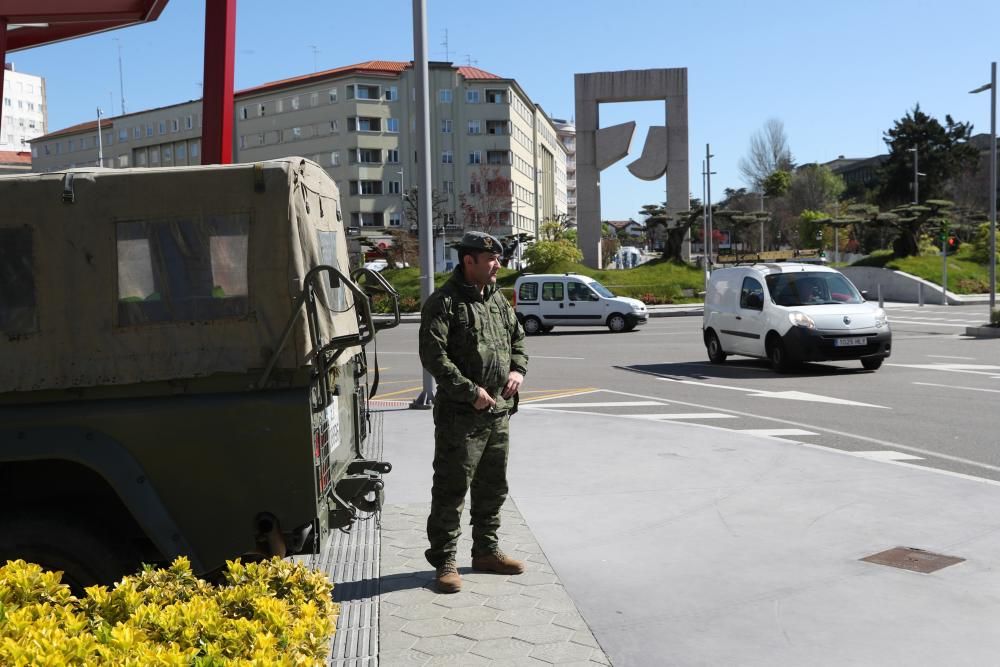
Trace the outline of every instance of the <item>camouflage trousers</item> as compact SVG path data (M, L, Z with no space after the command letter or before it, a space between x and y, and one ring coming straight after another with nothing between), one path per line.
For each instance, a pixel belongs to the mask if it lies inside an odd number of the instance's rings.
M461 531L460 523L466 495L471 490L472 555L489 554L497 548L501 508L507 497L508 489L506 473L508 456L509 427L507 414L473 413L459 411L437 402L434 407L435 425L435 447L431 510L427 523L427 532L430 548L425 551L426 560L436 568L455 555Z

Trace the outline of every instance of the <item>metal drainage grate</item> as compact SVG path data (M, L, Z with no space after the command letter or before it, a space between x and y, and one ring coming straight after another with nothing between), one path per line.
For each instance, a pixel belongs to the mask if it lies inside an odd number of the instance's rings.
M897 547L860 559L863 561L921 573L931 573L949 566L966 561L961 558L937 554L920 549L908 547Z

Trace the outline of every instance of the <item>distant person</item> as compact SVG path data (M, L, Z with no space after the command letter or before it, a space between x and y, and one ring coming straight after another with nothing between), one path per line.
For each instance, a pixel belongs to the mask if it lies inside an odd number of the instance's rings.
M455 593L462 587L456 560L457 543L461 533L460 521L466 494L471 488L472 569L510 575L523 573L525 564L504 554L499 547L500 511L508 495L506 472L509 440L509 416L517 410L519 388L523 381L528 359L524 344L525 335L512 307L495 285L503 251L500 241L482 232L467 232L457 245L459 264L448 281L431 295L422 308L419 344L421 363L439 384L434 403L435 441L431 508L427 523L428 548L424 556L436 570L435 581L438 592Z

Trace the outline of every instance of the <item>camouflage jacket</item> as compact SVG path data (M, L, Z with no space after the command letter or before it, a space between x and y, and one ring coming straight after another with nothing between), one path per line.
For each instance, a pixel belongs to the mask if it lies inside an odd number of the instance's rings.
M481 295L476 287L465 283L461 268L457 267L449 280L431 295L422 307L419 340L419 351L422 364L438 383L438 399L470 407L477 397L477 386L483 386L497 402L495 411L509 410L515 406L514 398L505 399L500 395L512 369L525 375L528 359L524 344L524 332L510 304L494 285L487 286Z

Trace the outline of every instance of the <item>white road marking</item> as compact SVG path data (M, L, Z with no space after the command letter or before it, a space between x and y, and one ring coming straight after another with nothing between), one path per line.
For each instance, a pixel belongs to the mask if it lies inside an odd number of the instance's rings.
M584 360L584 357L576 357L554 356L543 356L531 354L530 357L532 359L539 359L562 360Z
M908 451L931 458L935 458L1000 473L1000 467L960 457L865 436L790 420L764 416L757 414L721 408L731 414L804 428L810 428L820 432L872 443L884 449ZM642 399L665 400L659 397L613 390L600 390L605 392ZM939 469L918 467L975 480L1000 485L1000 482L961 474ZM710 410L720 410L718 407L670 399L674 405L686 405L696 408ZM811 446L836 452L849 453L844 450L807 443L801 443L805 446ZM706 428L719 428L698 424L691 425ZM594 413L603 416L608 416L602 413ZM902 462L898 465L910 465Z
M954 356L942 355L926 355L927 357L932 358L950 359L967 360L973 361L976 359L973 357Z
M715 412L699 412L697 413L670 413L648 414L635 414L617 415L617 416L634 419L640 419L656 421L667 420L706 419L718 419L735 418L735 415Z
M970 326L967 324L955 324L934 320L926 321L901 320L894 318L890 318L890 325L901 324L924 325L932 325L949 327L964 328Z
M818 435L817 433L810 431L799 429L778 429L734 429L736 432L754 435L773 437L806 436Z
M668 401L622 401L620 402L591 402L569 403L546 403L536 406L539 408L566 408L619 407L638 407L667 405ZM547 399L539 399L536 403L541 403Z
M855 456L883 462L894 461L919 460L924 460L923 457L914 456L900 452L888 450L880 450L876 451L864 451L846 452Z
M964 390L985 392L994 393L1000 393L1000 390L996 389L976 388L934 383L914 382L911 384L926 386L942 387L943 388ZM995 377L990 379L996 379Z
M733 390L744 392L753 397L771 398L848 405L881 409L892 409L888 407L815 394L797 391L772 391L760 390L744 387L737 387L698 381L676 379L656 376L660 381L675 382L713 388Z
M886 365L898 367L961 373L994 376L1000 368L1000 366L992 365L968 364L906 364L890 363Z

